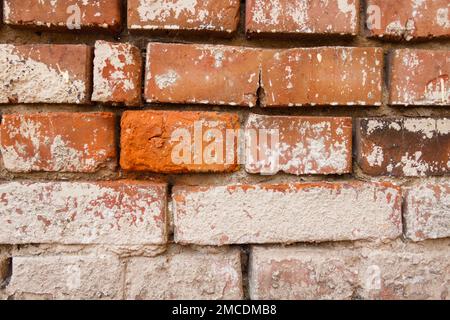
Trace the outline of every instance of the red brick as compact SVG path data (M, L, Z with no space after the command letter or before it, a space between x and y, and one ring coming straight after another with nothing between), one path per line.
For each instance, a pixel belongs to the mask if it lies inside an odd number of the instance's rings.
M450 237L450 183L424 183L407 189L404 210L404 218L406 226L406 236L415 241L420 241L430 239L434 239Z
M391 239L399 237L402 231L401 214L401 197L399 188L389 184L379 184L352 182L348 183L334 183L319 182L315 183L280 184L276 185L235 185L215 187L175 187L173 198L174 230L176 242L182 244L216 245L256 243L284 243L338 241L365 239Z
M165 254L155 257L139 257L133 258L127 263L126 274L126 299L143 300L192 300L236 300L243 299L243 286L240 257L241 253L238 248L228 249L229 248L217 249L194 248L171 245Z
M271 107L276 106L328 105L381 105L382 101L383 63L383 50L379 48L360 48L324 47L322 48L305 48L282 50L273 50L265 51L262 69L262 83L265 95L262 101L263 106Z
M141 102L142 76L142 59L140 49L130 44L122 43L112 43L104 41L97 41L95 47L94 72L94 89L92 99L93 101L116 104L124 104L127 106L140 106Z
M400 49L394 51L391 55L390 88L390 104L395 105L435 105L450 106L450 83L449 79L450 71L450 52L447 50L428 50L406 49Z
M359 0L330 1L284 0L247 0L246 5L246 29L247 33L252 34L258 33L265 34L286 34L293 35L320 34L324 35L328 34L357 35L359 24Z
M49 45L45 44L21 45L1 44L0 49L0 85L3 89L0 93L0 103L63 103L82 104L89 103L92 84L92 48L85 45Z
M40 244L45 243L56 244L105 244L118 246L123 245L156 245L165 244L167 240L166 197L166 186L149 182L125 181L106 182L12 182L0 184L0 244Z
M269 172L276 173L280 171L295 175L310 174L343 174L352 172L352 118L346 118L281 116L268 116L251 114L246 124L247 136L247 146L252 150L257 150L251 156L246 158L246 170L250 173L264 173ZM267 144L262 143L262 135L273 134L272 138L278 141L272 141L268 139ZM269 163L267 156L267 152L274 153L277 157ZM263 151L263 155L258 154L258 150Z
M450 120L446 118L435 119L427 118L367 118L357 120L356 127L356 151L358 163L364 173L375 176L380 175L417 177L421 176L444 175L450 173Z
M167 30L186 31L190 31L198 33L209 33L211 32L229 35L236 32L239 23L240 7L240 0L193 0L189 1L175 0L128 0L128 30L162 31Z
M239 116L229 113L161 111L128 111L123 114L121 125L121 167L126 170L137 171L148 171L161 173L212 172L232 172L238 170L237 157L237 146L236 139L227 139L227 129L234 133L239 129ZM234 142L234 146L229 147L228 141ZM222 150L223 157L219 154Z
M312 247L295 246L287 247L253 247L250 254L249 289L251 298L259 300L293 300L316 299L338 300L363 299L398 300L449 299L448 288L450 265L450 258L448 246L436 244L425 246L419 246L408 244L392 244L379 249L371 247L364 247L360 249L354 246Z
M46 171L51 172L94 172L105 167L112 169L116 168L115 125L115 116L111 113L40 113L38 114L8 114L3 116L0 132L0 148L5 168L9 171L16 172Z
M91 29L100 30L107 29L113 31L119 31L121 28L121 0L96 0L92 1L78 0L4 0L4 20L6 24L15 26L26 27L30 27L42 29L72 30L81 29ZM79 22L75 18L79 9ZM75 23L80 25L76 27Z
M169 44L157 43L148 44L147 57L145 95L147 102L156 103L186 103L209 104L220 104L246 106L255 106L257 99L257 93L259 82L260 51L256 49L216 45Z
M448 0L423 0L419 1L403 0L392 1L382 0L367 0L367 32L369 36L374 37L385 38L393 40L407 40L442 37L450 37L450 30L449 12L450 6Z

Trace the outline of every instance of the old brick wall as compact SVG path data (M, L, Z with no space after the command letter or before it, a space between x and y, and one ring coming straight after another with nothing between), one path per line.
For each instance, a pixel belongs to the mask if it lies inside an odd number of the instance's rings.
M0 299L450 299L450 39L449 0L368 0L208 0L176 1L116 0L3 0L3 19L0 32ZM225 162L211 162L192 151L180 162L174 161L174 134L183 130L194 137L199 132L205 150L213 144L205 130L220 136L239 128L256 131L253 142L261 149L262 133L278 128L279 163L268 175L267 166L253 154L240 161L232 154L241 146L220 144L212 154L233 155Z

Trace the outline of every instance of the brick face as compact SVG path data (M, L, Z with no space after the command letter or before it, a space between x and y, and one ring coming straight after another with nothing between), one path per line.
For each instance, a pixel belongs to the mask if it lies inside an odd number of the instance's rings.
M262 102L264 106L271 107L275 106L332 105L381 105L382 97L383 51L379 48L360 48L327 47L323 48L305 48L282 50L270 50L265 52L262 67L262 82L265 95Z
M250 34L276 34L303 35L318 34L322 35L327 34L355 35L358 30L358 22L359 0L341 1L316 1L298 0L294 1L288 0L276 0L272 1L258 0L248 0L246 3L246 31Z
M259 64L260 54L259 50L239 47L212 45L171 44L156 43L149 43L147 50L145 97L147 102L160 103L187 103L250 106L256 106L257 92L259 85Z
M367 20L369 26L367 32L369 36L394 40L407 40L407 41L426 38L450 37L450 26L448 18L448 13L450 6L447 0L424 0L420 1L400 0L396 1L376 0L366 0L367 10Z
M165 255L152 258L140 257L130 259L127 265L126 282L127 299L148 300L177 300L182 299L217 300L236 300L243 299L243 287L240 257L240 251L236 249L218 249L211 252L193 249L187 247L171 246Z
M308 117L282 116L266 116L251 114L246 124L247 136L247 145L254 153L246 158L246 171L252 173L263 173L267 172L276 173L281 171L292 174L341 174L350 173L352 168L352 118ZM269 139L265 145L262 141L263 137L273 132L273 138L278 140L279 145ZM271 161L266 156L267 150L280 156ZM264 154L259 154L258 150L264 150ZM272 170L271 166L275 166Z
M228 130L235 132L239 127L239 116L229 113L199 112L144 111L129 111L123 114L121 126L122 130L121 137L121 167L126 170L133 171L148 171L162 173L213 172L232 172L238 170L237 157L237 143L234 143L234 147L227 148L228 144L225 140L232 142L236 139L226 139Z
M65 103L84 104L90 101L92 66L92 49L85 45L47 45L43 44L23 45L0 44L0 84L3 89L0 94L0 103L50 103L61 104Z
M184 1L158 0L154 1L138 0L128 0L128 29L133 30L158 31L167 31L174 30L178 32L183 31L189 31L197 33L211 33L229 35L236 32L239 22L240 0L204 0Z
M405 195L404 216L406 226L406 236L415 241L450 237L450 184L446 183L435 184L429 183L424 183L417 186L408 188Z
M327 183L322 182L278 185L241 185L222 187L179 187L174 190L173 205L175 241L183 244L216 245L254 243L284 243L338 241L365 239L394 239L401 235L401 196L399 188L389 184L339 183Z
M30 27L42 29L73 30L79 29L84 30L88 29L118 31L121 29L121 0L96 0L92 1L74 0L60 0L56 1L48 0L4 0L3 8L4 22L9 25L23 27ZM76 19L79 12L79 20Z
M433 119L429 118L370 118L365 119L358 119L356 126L356 152L358 164L364 172L370 175L402 176L411 177L438 176L448 174L450 167L450 137L449 132L450 120L446 118Z
M435 50L399 49L394 51L391 55L390 88L390 104L395 105L409 105L450 106L450 83L449 79L450 69L450 51Z
M167 239L166 197L166 186L147 182L127 181L90 183L86 182L12 182L0 184L0 244L48 243L65 244L96 244L125 245L157 245L166 243Z
M112 169L116 167L115 130L115 116L110 113L56 113L22 114L12 114L4 115L0 128L0 148L3 164L8 171L19 172L45 171L50 172L94 172L106 167Z
M130 44L119 44L102 41L97 41L95 47L93 96L92 97L93 101L116 104L124 104L128 106L140 106L141 102L142 72L142 59L140 49Z

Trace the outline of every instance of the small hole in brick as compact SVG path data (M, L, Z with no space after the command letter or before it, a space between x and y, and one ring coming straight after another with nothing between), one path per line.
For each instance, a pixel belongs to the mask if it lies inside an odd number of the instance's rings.
M13 266L12 262L12 258L8 258L5 262L0 265L0 289L4 289L9 283L12 275L12 266Z

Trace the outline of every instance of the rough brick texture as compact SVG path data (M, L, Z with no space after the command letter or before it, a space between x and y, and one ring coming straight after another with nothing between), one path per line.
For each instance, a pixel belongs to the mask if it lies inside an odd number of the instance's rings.
M147 300L152 299L164 300L187 299L216 300L220 299L231 300L243 299L243 288L240 255L240 250L236 249L192 249L188 247L171 246L168 252L161 256L150 258L143 257L133 258L127 263L126 284L127 299Z
M358 32L358 24L359 0L341 1L334 0L330 1L286 0L246 0L246 31L250 34L288 34L291 36L296 34L301 35L318 34L322 35L327 34L354 35Z
M364 172L370 175L408 176L410 177L440 175L448 174L450 169L450 120L446 118L433 119L429 118L370 118L365 119L358 119L356 126L356 151L358 164Z
M360 250L351 250L340 248L271 247L267 248L259 247L254 247L251 252L250 259L250 295L252 299L289 299L293 300L316 299L390 299L394 300L403 299L448 299L448 287L450 263L448 250L444 252L433 250L418 249L411 246L407 246L402 248L380 249L365 248Z
M281 171L292 174L341 174L350 173L352 169L352 118L308 117L282 116L267 116L251 114L246 123L247 137L247 146L253 153L246 157L246 171L252 173L263 173L267 172L276 173ZM271 161L266 157L268 151L277 156ZM265 136L269 137L266 145L261 141ZM270 137L274 138L278 141L271 141ZM260 150L264 151L261 155Z
M81 104L90 102L92 66L92 49L85 45L48 45L44 44L24 45L0 44L0 85L2 89L0 93L0 103L64 103Z
M448 0L422 0L418 1L404 0L391 1L381 0L366 0L367 10L367 32L369 36L391 39L392 40L407 40L407 41L426 38L444 37L448 38L450 35L450 28L449 13L450 5Z
M167 231L166 204L167 200L165 185L134 181L119 181L117 182L100 182L96 183L80 182L12 182L0 184L0 243L5 244L47 243L78 244L142 245L166 243Z
M11 281L8 287L8 293L16 299L96 299L119 299L121 290L121 266L118 257L104 255L100 256L96 255L52 256L21 256L13 257L12 263L13 269Z
M172 30L181 31L190 31L198 33L219 33L229 35L236 31L239 23L240 0L193 0L189 1L177 0L128 0L128 29L133 30L160 31L168 31Z
M122 117L121 130L121 167L126 170L133 171L148 171L162 173L207 172L230 172L238 170L237 157L237 144L235 138L225 140L234 143L234 147L224 141L229 129L233 134L239 127L239 119L237 115L229 113L201 112L149 111L126 111Z
M4 22L9 25L24 27L30 27L42 29L73 30L78 30L93 29L100 30L107 29L111 31L119 31L121 28L121 0L94 0L92 1L78 0L4 0L3 4Z
M215 45L202 45L150 43L147 49L145 96L147 102L172 103L220 104L246 106L256 106L257 92L259 84L260 51L255 49Z
M410 188L406 191L404 209L404 217L407 237L415 241L450 237L450 184L446 183L437 184L427 183Z
M265 51L262 67L262 83L265 94L262 103L265 106L342 105L382 105L382 86L383 52L380 48L360 48L326 47L324 48L305 48L282 50L271 50Z
M449 79L450 71L450 52L442 50L399 49L394 51L391 55L390 96L390 104L395 105L409 105L450 106L450 83Z
M398 237L401 233L401 197L399 189L390 184L350 183L325 183L321 182L278 185L242 185L222 187L179 187L174 190L173 205L175 241L184 244L215 245L253 243L285 243L353 240L362 239L390 239Z
M3 116L0 128L0 149L4 167L9 171L14 172L48 171L53 172L94 172L102 168L108 167L114 169L116 165L115 130L115 116L110 113L56 113L22 114L8 114Z
M140 106L141 102L142 78L142 59L140 49L130 44L120 44L103 41L97 41L95 47L94 71L93 75L94 79L92 100L99 102L117 104L124 104L128 106Z

